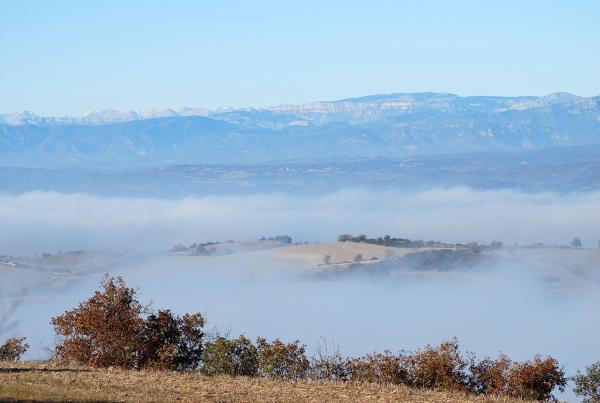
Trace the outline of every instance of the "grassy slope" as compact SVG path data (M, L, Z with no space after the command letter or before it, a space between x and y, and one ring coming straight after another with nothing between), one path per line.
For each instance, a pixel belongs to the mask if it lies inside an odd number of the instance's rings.
M0 400L57 401L171 401L178 400L201 401L308 401L316 402L327 401L392 401L415 402L497 402L506 400L468 396L443 392L411 389L403 386L386 386L371 384L318 383L306 382L288 382L246 378L242 377L207 377L196 374L182 374L162 372L140 372L116 370L94 370L58 367L41 363L24 363L20 364L0 364Z

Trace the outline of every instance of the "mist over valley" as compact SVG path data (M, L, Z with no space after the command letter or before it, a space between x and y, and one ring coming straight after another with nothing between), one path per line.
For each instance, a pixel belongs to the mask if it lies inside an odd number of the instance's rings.
M596 323L591 320L600 304L600 130L597 99L558 94L546 97L461 97L445 94L393 94L298 106L231 110L174 112L170 115L105 113L69 118L42 118L31 115L5 115L0 126L0 184L0 281L4 307L16 301L6 336L26 335L30 347L26 359L48 359L57 342L50 320L92 295L106 274L121 278L138 290L142 302L178 313L201 312L209 335L303 341L311 354L325 339L347 357L375 351L413 349L458 337L462 348L485 357L506 353L518 360L526 360L536 353L557 358L569 375L589 364L590 357L600 356Z

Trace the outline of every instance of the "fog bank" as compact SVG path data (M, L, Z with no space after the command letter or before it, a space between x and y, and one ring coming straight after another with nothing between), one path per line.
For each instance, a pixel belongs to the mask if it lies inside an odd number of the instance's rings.
M351 189L320 196L294 196L283 194L261 194L250 196L216 196L170 200L143 198L106 198L80 194L65 194L49 192L31 192L15 196L0 196L0 254L26 255L47 252L83 249L116 249L161 250L176 244L230 239L241 240L256 239L262 235L289 234L296 240L332 241L341 233L389 234L408 238L457 242L502 240L506 243L567 243L575 236L581 236L585 246L596 247L600 234L600 193L562 195L553 193L538 193L532 194L506 190L482 191L459 187L448 189L436 189L415 193L395 191L374 192L358 189Z

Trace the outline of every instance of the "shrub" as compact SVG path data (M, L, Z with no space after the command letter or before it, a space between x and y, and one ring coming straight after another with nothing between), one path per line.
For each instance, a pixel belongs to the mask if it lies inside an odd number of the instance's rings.
M239 338L230 340L219 336L213 341L206 344L203 357L204 364L202 370L205 375L211 375L249 376L254 378L258 373L258 350L249 339L241 335Z
M103 367L116 366L126 368L137 368L142 345L140 337L144 325L144 321L141 315L147 308L141 305L136 298L136 291L131 288L127 288L123 280L106 276L101 284L102 291L96 291L93 297L82 303L76 308L52 319L56 334L62 338L62 343L56 347L55 356L61 360L71 360L94 367Z
M515 363L511 368L508 381L508 392L509 396L522 399L537 400L547 400L554 399L552 392L556 387L562 392L565 388L567 381L564 371L553 357L548 357L543 360L537 354L534 359L530 361Z
M142 348L140 358L140 367L148 369L160 369L184 371L197 369L202 359L203 326L205 322L200 314L186 315L182 317L173 315L170 310L162 310L155 314L150 314L144 322L142 333Z
M406 367L404 366L403 357L392 354L390 351L386 350L382 353L376 353L357 358L352 358L347 361L346 366L349 380L357 382L368 382L388 384L408 384L409 375Z
M344 381L347 377L346 363L340 353L338 348L331 352L330 352L325 339L322 339L316 349L315 354L311 360L310 371L310 375L313 380L322 381Z
M55 351L55 357L60 360L73 361L93 367L108 367L113 366L131 369L145 368L150 369L189 370L197 368L201 361L204 320L200 314L186 315L182 317L175 316L168 310L145 316L148 312L148 307L140 305L136 297L136 291L126 286L123 279L105 276L99 291L76 308L52 319L56 334L61 340Z
M0 346L0 361L4 361L15 362L19 361L22 355L29 349L29 345L23 342L27 339L24 336L19 338L11 338L7 340L4 344Z
M353 262L357 263L362 261L363 259L363 258L362 254L358 254L354 256Z
M341 234L340 236L339 234L337 241L340 242L344 242L351 241L352 239L352 235L348 234Z
M309 367L309 362L305 355L305 346L301 344L297 341L286 344L277 339L270 343L264 338L257 338L259 373L265 377L288 380L298 380L306 377Z
M600 360L587 367L586 366L586 371L583 375L579 370L574 378L575 386L574 390L577 395L583 397L583 403L596 403L600 402Z
M467 362L460 353L457 339L441 343L440 346L435 348L428 346L423 350L419 350L405 357L405 361L410 375L410 384L416 387L433 389L458 390L466 390L467 380L467 374L466 372Z
M508 380L512 366L512 362L505 355L501 355L498 359L494 360L488 358L478 361L473 356L469 365L469 389L472 393L501 396L507 395L508 391Z

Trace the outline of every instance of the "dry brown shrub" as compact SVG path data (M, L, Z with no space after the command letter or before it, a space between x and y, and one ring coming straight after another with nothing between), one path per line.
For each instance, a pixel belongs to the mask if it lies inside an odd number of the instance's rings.
M556 387L562 392L565 388L567 381L564 371L559 365L556 359L549 356L542 360L541 355L536 355L533 360L515 363L510 371L508 382L508 392L509 396L522 399L537 400L547 400L554 399L553 391Z
M472 357L469 367L469 389L472 393L499 396L504 396L508 394L508 381L512 367L512 362L506 355L501 355L495 361L487 357L479 361Z
M393 355L390 351L386 350L382 353L378 353L366 355L362 357L348 359L346 364L349 380L356 382L370 382L386 384L407 384L409 379L409 375L404 363L402 356Z
M78 307L52 319L56 334L60 339L60 344L56 347L55 356L58 360L75 362L93 367L117 367L135 369L145 368L150 369L186 370L196 369L201 362L204 320L200 314L188 315L179 318L167 310L145 316L148 312L148 307L141 305L136 297L136 290L127 287L122 279L105 276L98 291L89 299L82 303Z
M309 368L309 362L305 354L305 346L299 344L299 340L286 344L277 339L269 343L265 338L257 338L259 372L262 376L275 379L293 380L297 380L306 378Z
M136 290L126 287L122 278L114 278L105 276L101 284L102 289L98 291L89 299L82 303L78 307L52 319L56 334L63 340L56 348L55 355L60 360L73 361L94 367L103 367L116 366L124 368L138 368L141 348L141 337L144 321L141 315L147 309L136 300Z
M422 350L418 350L410 354L404 355L404 361L410 376L409 383L413 386L421 388L436 389L442 389L452 391L458 391L467 390L467 382L468 378L466 372L467 362L460 353L458 340L455 338L451 340L443 342L437 347L428 346Z
M19 361L21 357L29 348L29 344L23 342L27 339L24 337L19 338L9 338L4 344L0 346L0 361L4 361L15 362Z

